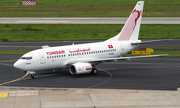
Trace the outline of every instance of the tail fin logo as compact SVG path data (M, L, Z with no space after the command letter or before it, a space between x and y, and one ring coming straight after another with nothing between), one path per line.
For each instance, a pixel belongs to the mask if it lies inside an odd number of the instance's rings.
M137 21L139 18L141 14L141 11L139 11L135 9L132 13L133 14L135 12L137 12L138 16L137 14L137 18L135 18L135 24L133 28L133 31L137 23Z
M141 11L134 9L128 21L123 28L123 29L120 34L118 41L124 41L129 40L131 36L134 31L135 28L137 24L137 20L139 19L142 12L143 11Z
M105 41L125 41L138 40L139 34L141 23L142 15L143 11L144 1L138 1L131 13L125 24L119 33L115 36Z

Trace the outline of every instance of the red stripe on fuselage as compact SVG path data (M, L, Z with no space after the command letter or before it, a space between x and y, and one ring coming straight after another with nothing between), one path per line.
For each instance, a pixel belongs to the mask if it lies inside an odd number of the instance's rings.
M92 70L92 68L86 68L86 70Z

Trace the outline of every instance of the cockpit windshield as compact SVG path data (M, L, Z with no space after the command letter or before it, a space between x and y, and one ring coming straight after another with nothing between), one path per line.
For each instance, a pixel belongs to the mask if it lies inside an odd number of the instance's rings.
M33 58L31 57L22 57L19 59L27 60L31 60Z

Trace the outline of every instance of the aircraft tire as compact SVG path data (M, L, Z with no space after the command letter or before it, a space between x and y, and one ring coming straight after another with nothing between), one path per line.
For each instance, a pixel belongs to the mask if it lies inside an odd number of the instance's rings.
M93 68L90 74L97 74L98 72L99 71L95 68Z

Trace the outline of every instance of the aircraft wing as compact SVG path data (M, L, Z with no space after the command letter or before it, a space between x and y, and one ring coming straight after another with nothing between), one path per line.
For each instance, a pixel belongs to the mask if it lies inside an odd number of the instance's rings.
M161 55L156 55L142 56L136 56L124 57L110 58L99 59L91 60L93 59L89 60L87 61L89 62L105 62L118 61L125 60L129 60L133 58L142 58L153 57L166 56L169 54L159 54Z
M69 61L65 64L69 65L72 64L79 62L88 62L93 64L97 64L105 62L119 61L128 60L135 58L140 58L155 57L164 56L168 56L168 54L158 54L160 55L155 55L141 56L136 56L124 57L110 58L96 59L84 59L86 60L80 59Z

